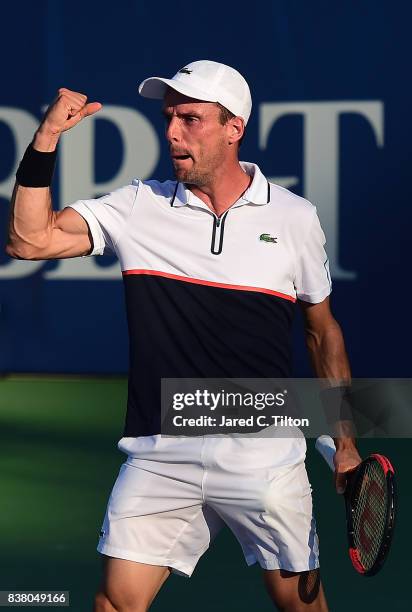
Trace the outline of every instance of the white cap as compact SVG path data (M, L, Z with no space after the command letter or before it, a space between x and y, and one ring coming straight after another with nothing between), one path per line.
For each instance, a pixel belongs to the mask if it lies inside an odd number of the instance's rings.
M230 66L207 60L200 60L188 64L182 68L170 79L159 77L152 77L145 80L139 85L139 93L143 96L148 98L163 99L168 86L182 94L195 99L212 102L218 102L235 115L242 117L246 125L250 115L252 106L251 96L248 84L241 74Z

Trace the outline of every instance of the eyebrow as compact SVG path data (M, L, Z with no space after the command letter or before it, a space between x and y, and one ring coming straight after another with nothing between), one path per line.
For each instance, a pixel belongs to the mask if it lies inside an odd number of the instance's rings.
M189 112L185 111L187 112L178 112L177 115L179 117L195 117L200 118L201 116L198 112L194 111L193 112ZM166 118L170 117L173 113L169 112L165 109L162 109L162 115Z

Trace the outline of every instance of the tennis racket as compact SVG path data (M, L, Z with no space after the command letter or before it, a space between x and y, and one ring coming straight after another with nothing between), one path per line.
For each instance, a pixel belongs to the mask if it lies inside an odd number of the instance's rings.
M382 568L389 552L395 523L396 495L394 470L389 460L385 456L378 454L372 454L353 470L347 474L347 485L344 496L345 498L347 529L349 548L349 555L355 570L364 576L373 576ZM330 436L320 436L316 442L316 448L328 463L331 469L335 470L333 459L336 449L333 440Z

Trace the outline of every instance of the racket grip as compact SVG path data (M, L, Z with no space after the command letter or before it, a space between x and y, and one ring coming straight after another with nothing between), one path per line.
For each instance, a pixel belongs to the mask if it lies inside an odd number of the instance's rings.
M315 446L316 450L320 453L329 466L332 471L335 471L335 467L333 461L334 456L336 451L336 448L333 440L330 436L326 435L321 435L323 436L318 437L316 441Z

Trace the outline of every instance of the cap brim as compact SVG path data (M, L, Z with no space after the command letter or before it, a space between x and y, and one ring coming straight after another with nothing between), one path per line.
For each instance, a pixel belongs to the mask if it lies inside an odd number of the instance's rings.
M169 87L182 94L188 97L199 100L213 102L217 102L217 100L207 92L195 88L185 83L180 82L176 80L157 77L152 77L143 81L139 86L138 91L141 96L154 99L163 99L168 86Z

